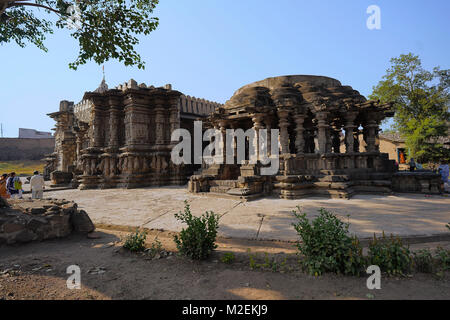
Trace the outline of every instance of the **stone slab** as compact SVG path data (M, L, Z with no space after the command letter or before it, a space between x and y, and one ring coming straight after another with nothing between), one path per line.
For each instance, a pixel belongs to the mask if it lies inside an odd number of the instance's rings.
M199 215L209 209L222 216L219 234L228 237L253 239L296 240L296 234L291 224L295 221L291 211L300 205L310 218L318 215L318 210L323 207L335 213L344 220L351 223L350 231L362 238L372 237L374 233L380 234L384 231L388 234L394 234L403 236L432 235L448 232L444 225L450 222L450 198L446 196L428 196L411 194L399 195L358 195L349 200L317 198L303 200L263 199L250 202L191 194L187 192L186 187L164 187L156 188L129 190L114 189L108 190L70 190L46 193L49 197L74 201L79 204L79 209L85 210L95 223L118 225L134 227L142 226L152 229L162 229L170 231L180 231L183 225L174 218L175 213L183 209L185 200L189 201L194 215Z

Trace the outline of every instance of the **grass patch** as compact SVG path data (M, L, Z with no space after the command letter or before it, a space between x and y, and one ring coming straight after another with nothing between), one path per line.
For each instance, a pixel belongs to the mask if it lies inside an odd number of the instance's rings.
M5 161L0 163L0 174L4 174L4 173L8 174L15 171L17 175L33 175L34 171L38 171L42 174L45 166L45 162L39 161Z

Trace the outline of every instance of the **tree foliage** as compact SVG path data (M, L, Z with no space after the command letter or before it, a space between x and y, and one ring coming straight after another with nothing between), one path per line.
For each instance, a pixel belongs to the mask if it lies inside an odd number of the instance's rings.
M394 106L395 110L394 127L405 139L411 156L422 162L437 161L450 158L450 152L442 145L442 138L448 136L448 122L450 118L449 109L450 95L449 91L450 79L450 70L441 70L438 66L429 72L423 68L419 57L410 53L391 60L391 65L383 79L373 89L373 94L368 98L385 102L395 102Z
M68 66L75 70L90 60L94 60L98 65L112 59L116 59L128 66L137 65L140 69L144 68L145 63L135 49L139 42L137 35L148 35L158 27L159 19L151 16L159 0L52 0L18 1L0 0L0 44L15 42L23 48L27 42L32 43L42 50L47 51L44 42L47 35L53 33L54 26L61 29L71 29L71 37L78 39L79 47L78 58ZM56 20L52 19L51 15L56 15ZM48 19L42 17L44 12Z

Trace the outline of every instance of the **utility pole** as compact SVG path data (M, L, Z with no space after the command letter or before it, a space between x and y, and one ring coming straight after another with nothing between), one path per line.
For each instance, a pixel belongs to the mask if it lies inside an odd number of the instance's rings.
M3 126L1 122L0 125L0 135L3 139Z

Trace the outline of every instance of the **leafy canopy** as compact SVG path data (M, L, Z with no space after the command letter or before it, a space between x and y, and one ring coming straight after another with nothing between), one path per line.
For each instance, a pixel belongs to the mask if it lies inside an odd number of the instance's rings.
M147 35L157 28L159 20L151 15L159 0L52 0L18 1L0 0L0 45L14 41L21 47L25 47L28 41L43 50L48 51L44 44L47 34L53 34L54 20L42 18L42 12L47 16L56 15L56 27L62 29L71 29L71 36L79 42L79 51L77 59L68 66L74 70L91 59L100 65L110 59L116 59L122 62L127 66L137 65L140 70L144 68L145 63L135 49L139 41L136 36L141 34Z
M450 70L442 70L437 66L432 71L428 71L423 68L420 58L410 53L396 58L391 59L391 65L383 79L373 89L373 94L368 98L385 102L395 102L394 106L395 110L394 127L406 140L406 144L410 151L410 156L424 162L448 159L450 151L442 145L442 138L447 136L448 129L450 96L449 92L450 76Z

